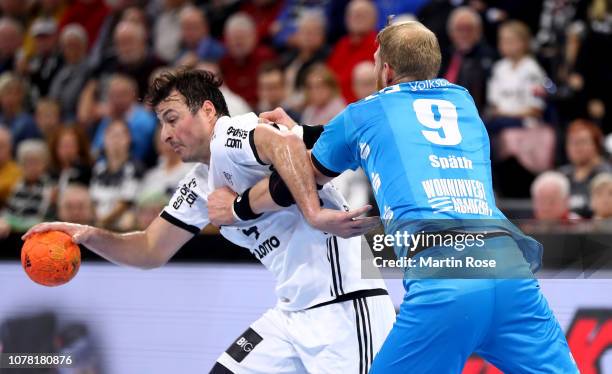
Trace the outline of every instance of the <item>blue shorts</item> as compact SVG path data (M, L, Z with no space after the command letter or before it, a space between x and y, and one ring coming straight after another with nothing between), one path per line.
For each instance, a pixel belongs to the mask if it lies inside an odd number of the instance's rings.
M524 373L548 373L552 374L579 373L560 325L550 309L536 279L404 279L406 292L396 322L373 363L370 374L392 373L447 374L461 373L468 358L475 352L505 373L519 374ZM500 244L512 240L506 237L486 240Z

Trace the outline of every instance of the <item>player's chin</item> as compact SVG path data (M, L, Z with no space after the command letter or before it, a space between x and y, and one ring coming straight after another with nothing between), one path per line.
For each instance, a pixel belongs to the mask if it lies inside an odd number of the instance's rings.
M189 163L194 162L198 162L198 159L192 155L190 155L182 153L178 153L180 157L182 162Z

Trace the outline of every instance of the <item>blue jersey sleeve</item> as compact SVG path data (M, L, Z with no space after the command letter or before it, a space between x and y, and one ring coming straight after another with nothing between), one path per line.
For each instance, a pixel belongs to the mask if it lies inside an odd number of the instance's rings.
M323 132L315 144L312 153L313 162L319 171L330 177L334 177L348 169L356 169L360 166L358 160L356 160L352 142L347 137L347 126L351 126L348 109L345 109L326 125Z

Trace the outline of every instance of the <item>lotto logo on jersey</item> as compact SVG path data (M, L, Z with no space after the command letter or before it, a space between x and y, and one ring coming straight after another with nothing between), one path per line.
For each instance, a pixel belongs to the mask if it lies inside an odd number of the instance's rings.
M226 353L231 357L238 362L242 362L242 361L263 339L260 335L251 328L248 328L227 350Z
M280 240L275 236L271 236L271 237L267 239L256 248L253 249L254 254L256 255L259 260L261 260L272 251L280 246Z

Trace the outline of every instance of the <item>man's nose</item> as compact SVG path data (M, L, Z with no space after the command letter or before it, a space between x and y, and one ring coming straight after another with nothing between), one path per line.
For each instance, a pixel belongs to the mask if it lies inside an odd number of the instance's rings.
M167 143L171 140L171 134L169 130L168 131L168 126L164 125L163 124L160 133L161 138L162 142Z

